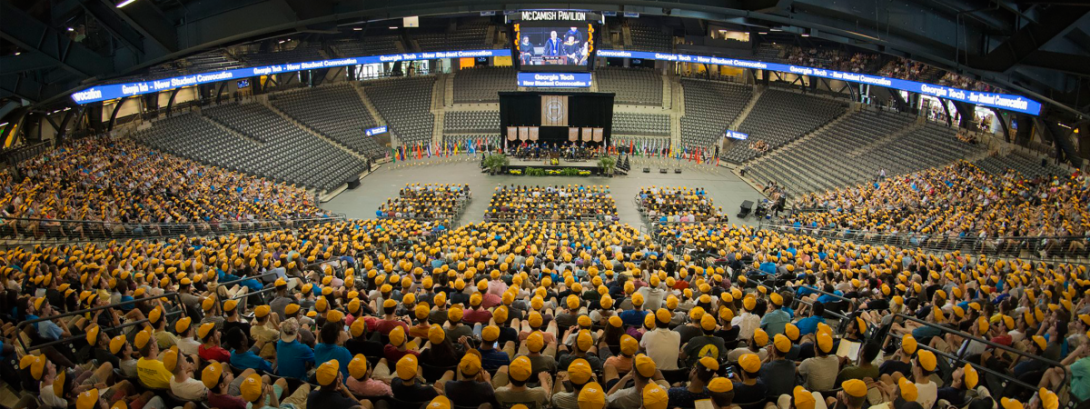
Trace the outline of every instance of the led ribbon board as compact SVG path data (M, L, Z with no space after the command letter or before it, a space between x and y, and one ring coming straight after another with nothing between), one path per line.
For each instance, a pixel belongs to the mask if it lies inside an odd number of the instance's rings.
M610 58L634 58L722 65L743 68L760 69L797 74L878 86L906 91L978 105L1038 116L1042 107L1041 103L1020 95L980 92L893 78L792 65L707 56L646 52L610 50L598 50L596 56Z
M724 132L725 137L735 139L741 140L745 140L748 138L748 134L730 130L728 130Z
M510 49L498 49L496 50L479 50L435 52L407 53L303 62L244 68L215 72L202 73L148 81L94 86L72 94L71 98L79 105L115 99L130 96L159 92L187 86L230 80L316 69L377 63L453 58L494 57L511 57Z
M387 126L377 126L379 127L372 128L365 130L366 137L367 136L372 136L384 133L388 132L387 131Z
M519 72L517 76L519 87L553 87L576 88L586 88L591 86L591 73L561 73L541 72L535 73Z

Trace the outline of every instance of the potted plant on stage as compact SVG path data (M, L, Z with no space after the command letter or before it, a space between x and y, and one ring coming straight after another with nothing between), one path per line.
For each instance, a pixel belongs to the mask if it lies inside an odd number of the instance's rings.
M500 154L491 154L484 158L483 166L488 169L490 174L494 175L500 172L501 170L509 165L509 160L506 155Z
M611 177L613 176L613 172L616 166L616 161L613 157L609 156L604 156L599 159L598 165L604 175Z

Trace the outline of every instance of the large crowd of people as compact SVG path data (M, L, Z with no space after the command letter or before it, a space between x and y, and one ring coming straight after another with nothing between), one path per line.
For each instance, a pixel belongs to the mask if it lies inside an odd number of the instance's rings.
M649 220L663 222L724 222L728 220L721 207L715 207L711 198L707 196L704 188L674 187L662 187L652 186L641 189L636 198L639 210Z
M400 190L397 198L388 199L376 212L376 216L380 218L439 219L454 219L465 208L471 197L470 187L466 184L432 184L410 183Z
M485 221L454 227L421 219L334 220L258 233L203 234L0 249L0 378L20 394L14 407L97 409L219 408L562 409L897 408L1057 408L1090 402L1090 278L1086 266L986 256L975 250L935 251L728 225L701 188L644 188L637 199L642 209L691 222L656 224L648 234L616 220L617 209L608 186L502 186L495 191ZM964 163L799 199L827 211L801 213L797 225L952 235L994 231L1001 235L1085 234L1086 181L1081 173L1028 181L1013 172L995 177ZM212 169L194 168L150 153L142 159L167 161L162 169L145 169L127 156L117 160L148 175L113 176L121 171L74 154L65 166L43 158L65 156L54 151L21 168L38 174L4 187L39 202L71 194L108 198L119 194L112 183L123 179L161 201L109 204L130 211L137 220L156 220L158 214L204 212L304 212L301 193ZM399 196L427 201L434 195L469 194L468 186L408 185ZM152 181L170 178L197 191L180 202ZM54 182L59 195L36 194L31 181ZM1073 239L1055 245L1081 245Z
M234 230L254 224L279 223L294 219L324 217L324 212L316 206L315 197L303 189L209 166L157 152L125 139L110 139L103 137L72 141L19 164L16 173L4 172L0 177L4 190L0 195L0 229L7 235L41 237L48 234L72 237L108 237L115 234L157 232L166 224L187 225L187 230L178 233L206 233L228 229ZM103 223L65 223L65 221L91 221Z
M960 240L971 240L986 251L1015 251L1024 242L1022 238L1041 238L1039 251L1082 251L1086 249L1085 236L1090 233L1090 211L1086 176L1080 173L1028 180L1013 170L1001 175L990 174L968 162L962 161L948 166L885 179L870 184L805 195L799 198L798 207L823 210L796 214L789 221L799 227L872 235L895 234L910 236L914 244L936 244Z
M851 53L840 49L822 48L805 48L797 46L784 46L784 59L791 64L848 72L861 73L868 73L872 71L874 66L879 60L879 55L875 53Z
M493 194L484 220L594 220L617 221L617 207L608 185L588 186L580 185L534 186L509 185L497 187Z

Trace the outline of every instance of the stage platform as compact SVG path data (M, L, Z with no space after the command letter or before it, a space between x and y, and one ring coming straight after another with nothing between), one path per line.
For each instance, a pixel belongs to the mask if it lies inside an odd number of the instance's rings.
M547 160L524 160L511 157L509 161L509 164L504 171L505 174L510 170L517 170L524 171L528 168L535 168L548 170L575 169L582 171L590 171L594 175L600 175L601 171L598 165L598 158L581 161L560 160L559 165L549 165Z

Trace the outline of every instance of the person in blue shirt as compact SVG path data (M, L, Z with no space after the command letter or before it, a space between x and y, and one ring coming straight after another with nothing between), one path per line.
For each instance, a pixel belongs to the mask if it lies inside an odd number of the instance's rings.
M340 371L345 378L349 376L347 365L352 360L353 356L345 347L337 345L337 341L342 331L343 325L338 323L327 322L321 329L319 335L320 341L314 349L314 353L315 365L320 365L325 362L332 360L337 360L340 364Z
M795 325L798 327L800 336L815 333L817 329L818 324L825 322L823 317L824 311L824 307L823 303L819 301L820 302L814 302L811 308L811 315L798 321Z
M70 337L71 335L67 329L59 326L52 321L47 320L36 323L39 335L43 338L50 341L55 341L61 339L61 337ZM33 311L28 314L27 319L32 320L39 319L39 317L48 317L54 315L54 311L48 300L44 297L32 298L31 306Z
M643 300L643 295L638 293L633 295L632 299L633 309L621 312L619 316L624 324L628 326L639 327L643 325L645 317L649 312L642 310Z
M262 373L271 374L274 372L270 363L256 354L254 350L260 350L260 346L251 349L249 343L248 338L239 327L233 327L227 332L226 336L227 344L232 348L230 362L232 367L243 369L253 369Z
M315 355L313 350L296 339L299 332L298 322L293 317L280 324L280 339L277 343L276 349L277 355L277 374L281 376L305 380L307 376L308 366L314 366L315 360Z

